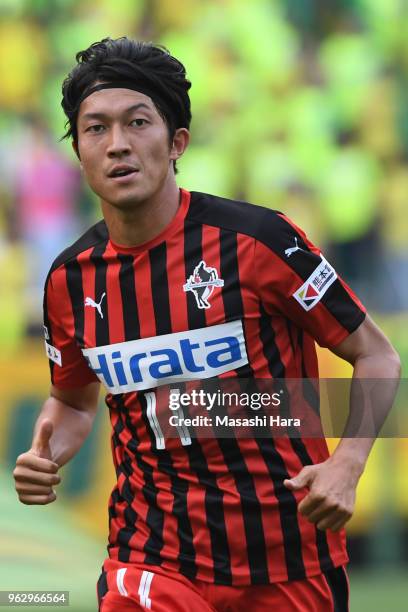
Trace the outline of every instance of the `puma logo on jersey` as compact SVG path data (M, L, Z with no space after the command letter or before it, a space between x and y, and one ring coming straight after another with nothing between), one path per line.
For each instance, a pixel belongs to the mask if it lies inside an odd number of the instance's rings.
M298 250L304 251L302 250L305 250L298 246L297 238L296 236L294 237L295 243L295 247L287 248L285 251L285 255L289 258L292 254Z
M103 319L103 315L101 305L106 294L104 291L98 304L92 298L88 297L86 297L85 302L85 306L90 306L94 308L96 308L102 319Z

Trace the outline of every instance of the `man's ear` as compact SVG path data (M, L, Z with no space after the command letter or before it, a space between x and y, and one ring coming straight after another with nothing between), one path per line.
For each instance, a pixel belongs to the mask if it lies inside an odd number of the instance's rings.
M74 139L72 142L72 147L75 153L79 160L80 160L80 156L78 148L78 145L76 141Z
M190 132L185 128L180 128L176 130L173 140L171 151L170 159L174 161L181 157L188 146L190 138Z

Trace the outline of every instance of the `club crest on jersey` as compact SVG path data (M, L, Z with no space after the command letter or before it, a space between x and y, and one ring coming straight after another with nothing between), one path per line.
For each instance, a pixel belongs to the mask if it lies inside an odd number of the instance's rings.
M196 300L197 305L199 309L207 309L211 307L209 300L213 292L215 287L224 287L224 280L219 278L216 268L214 268L207 266L204 260L201 260L183 286L184 292L192 291Z
M322 257L321 262L299 289L292 295L305 310L308 311L314 307L321 299L331 285L333 284L337 277L337 273L336 272L329 262Z

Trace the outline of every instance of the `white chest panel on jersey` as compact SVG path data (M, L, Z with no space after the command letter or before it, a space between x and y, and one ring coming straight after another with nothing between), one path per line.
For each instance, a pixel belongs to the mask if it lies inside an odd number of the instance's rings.
M143 390L172 383L213 377L238 368L248 363L242 320L237 320L228 323L175 333L81 350L92 369L111 394L116 394Z

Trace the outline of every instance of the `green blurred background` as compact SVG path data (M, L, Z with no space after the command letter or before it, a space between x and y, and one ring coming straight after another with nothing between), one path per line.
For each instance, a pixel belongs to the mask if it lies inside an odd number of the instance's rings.
M408 4L402 0L0 0L0 388L3 405L0 414L0 589L70 589L72 611L95 610L95 584L104 555L107 532L107 500L114 478L110 457L108 417L102 404L94 431L79 455L64 470L58 501L47 508L25 507L16 501L11 472L17 455L29 447L33 423L48 389L48 367L43 353L41 325L42 285L52 259L100 215L96 199L82 183L70 143L58 141L64 132L64 117L60 106L61 82L74 63L75 52L104 37L130 36L163 44L186 65L192 84L192 144L179 165L180 186L247 200L284 211L308 232L362 299L401 353L405 376L408 362ZM358 490L357 510L349 526L349 539L352 610L406 610L408 597L408 441L403 439L378 441ZM350 368L325 351L320 351L321 376L349 376Z

